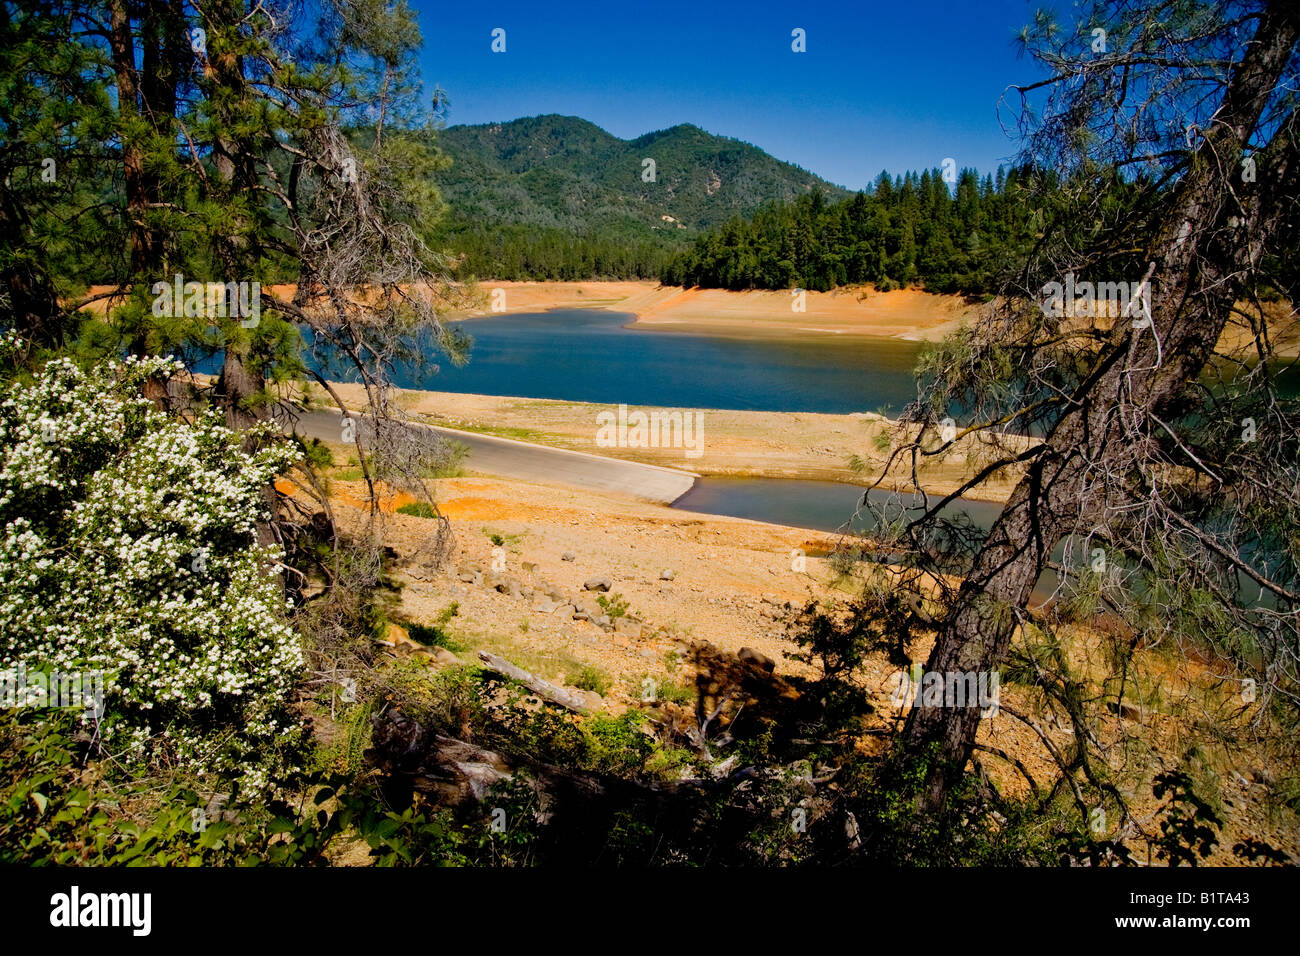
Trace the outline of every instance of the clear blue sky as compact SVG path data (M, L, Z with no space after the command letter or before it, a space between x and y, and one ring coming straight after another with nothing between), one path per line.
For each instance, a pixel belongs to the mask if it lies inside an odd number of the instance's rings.
M450 96L449 124L490 122L546 113L581 116L626 139L688 121L716 134L739 138L851 189L867 185L883 168L896 172L939 166L946 157L987 172L1014 155L1017 146L1000 128L995 106L1006 85L1038 77L1033 62L1017 57L1011 38L1045 0L863 0L857 3L774 2L629 2L438 3L410 0L419 13L425 44L421 67L426 86L440 85ZM791 52L791 31L798 26L807 32L807 53ZM491 31L506 29L506 53L491 53Z

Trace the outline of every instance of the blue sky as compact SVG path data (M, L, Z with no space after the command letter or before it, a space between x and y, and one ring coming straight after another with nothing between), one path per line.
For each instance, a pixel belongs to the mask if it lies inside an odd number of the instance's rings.
M440 85L450 96L449 124L490 122L546 113L583 116L624 139L685 122L746 141L851 189L867 185L881 171L932 168L951 156L958 165L990 170L1015 154L1017 145L999 126L996 104L1006 85L1038 77L1032 61L1017 57L1011 38L1044 0L926 0L844 3L705 2L604 0L586 4L561 2L448 4L409 0L418 11L426 45L420 61L426 86ZM491 32L498 26L506 31L506 53L491 52ZM791 30L806 30L807 53L791 52Z

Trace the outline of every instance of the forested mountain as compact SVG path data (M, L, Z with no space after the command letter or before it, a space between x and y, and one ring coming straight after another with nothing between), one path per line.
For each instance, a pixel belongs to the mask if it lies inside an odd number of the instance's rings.
M437 237L458 256L457 275L512 279L654 278L677 284L741 289L802 287L821 290L847 283L872 282L883 288L916 283L934 291L979 293L991 289L996 262L1008 260L1029 233L1029 209L1017 197L1023 176L1015 171L981 177L973 170L963 170L951 188L938 169L892 177L883 171L871 189L854 194L748 144L683 124L626 141L581 118L548 115L495 124L449 127L436 140L452 164L437 175L448 210ZM652 179L644 161L654 160Z
M626 141L580 118L549 115L496 124L450 127L439 133L438 144L453 162L437 179L449 213L440 231L448 246L464 256L459 273L502 278L659 277L666 265L700 231L718 226L735 216L749 216L771 200L792 201L817 189L836 200L850 193L796 166L776 159L757 147L684 124ZM644 161L653 160L653 178Z
M837 203L815 191L794 201L768 203L751 220L734 219L699 239L664 271L663 278L670 283L736 289L801 287L823 291L847 283L871 282L883 289L919 282L931 291L977 293L991 290L999 263L1014 261L1014 253L1031 235L1031 209L1023 200L1024 174L1014 170L980 178L974 170L963 170L951 191L938 169L894 178L883 172L872 188Z

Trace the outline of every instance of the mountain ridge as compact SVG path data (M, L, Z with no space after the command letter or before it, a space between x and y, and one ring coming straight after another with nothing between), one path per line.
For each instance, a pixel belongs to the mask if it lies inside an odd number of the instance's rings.
M744 141L711 133L689 122L650 131L632 139L621 139L583 117L546 114L500 122L449 126L439 131L438 144L453 162L437 181L448 204L452 225L489 222L498 226L529 225L559 229L581 235L612 228L621 234L649 236L667 230L692 234L714 228L735 216L749 216L770 199L791 200L819 188L832 200L847 197L850 191ZM645 160L654 160L651 179Z

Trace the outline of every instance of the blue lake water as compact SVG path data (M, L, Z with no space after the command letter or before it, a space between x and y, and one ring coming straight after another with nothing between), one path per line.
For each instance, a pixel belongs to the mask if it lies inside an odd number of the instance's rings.
M827 481L706 476L697 480L693 487L674 503L674 507L689 511L737 517L829 532L845 529L866 489L853 485ZM977 527L987 531L1002 509L1002 504L966 500L950 506L943 511L945 517L955 517L963 511ZM913 501L909 493L895 500L891 492L876 489L870 493L873 504L886 508L900 500L906 505ZM852 529L858 531L871 530L864 511ZM931 495L931 504L939 500Z
M913 372L921 344L887 338L840 337L823 334L758 340L623 328L634 316L602 310L571 309L470 320L459 325L474 338L469 364L458 369L443 361L435 374L409 367L398 370L399 386L473 394L500 395L618 404L796 412L900 411L916 394Z

